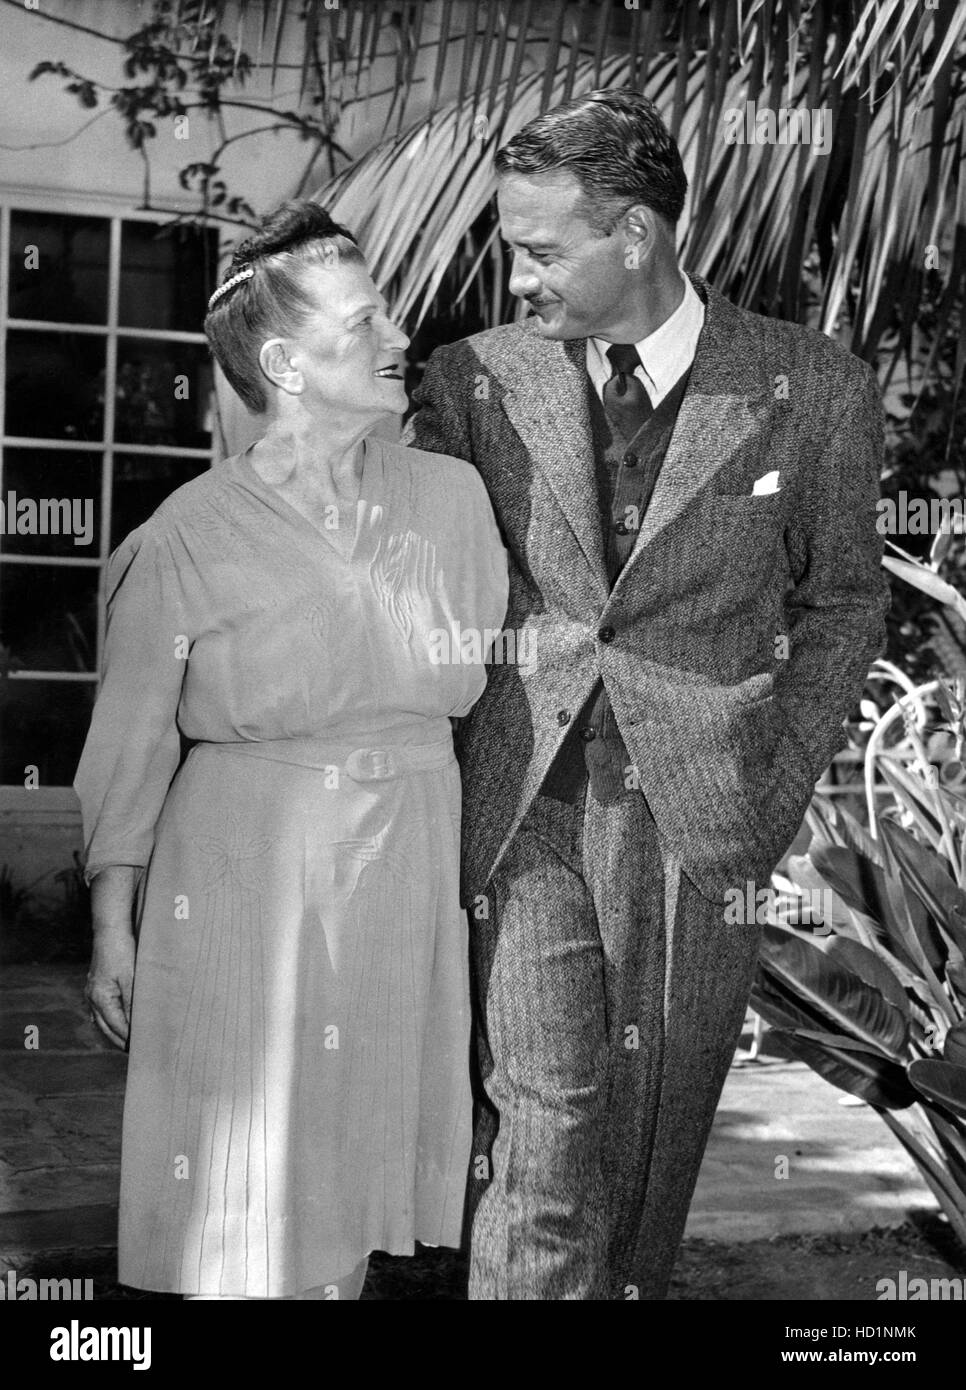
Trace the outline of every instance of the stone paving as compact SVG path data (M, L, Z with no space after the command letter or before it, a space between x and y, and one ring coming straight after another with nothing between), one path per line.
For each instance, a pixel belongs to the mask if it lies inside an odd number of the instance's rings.
M111 1251L115 1238L121 1110L126 1059L90 1026L81 996L86 969L76 965L4 966L0 987L0 1268L29 1269L31 1261L58 1251ZM903 1224L912 1209L935 1211L936 1205L912 1164L875 1114L865 1106L840 1103L841 1094L800 1064L773 1058L750 1064L738 1056L723 1094L689 1220L687 1235L731 1242L788 1234L854 1231Z

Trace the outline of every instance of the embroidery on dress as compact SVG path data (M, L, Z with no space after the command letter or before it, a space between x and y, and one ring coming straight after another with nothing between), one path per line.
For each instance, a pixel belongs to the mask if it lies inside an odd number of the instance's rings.
M275 842L274 838L265 836L246 836L241 833L236 818L229 814L222 837L206 836L198 838L197 844L209 861L204 887L207 894L231 883L257 893L264 883L264 867L258 864Z
M438 570L435 544L413 531L381 537L375 555L370 563L369 576L374 593L396 629L408 644L412 641L417 611L421 609L425 612L442 586L443 576Z

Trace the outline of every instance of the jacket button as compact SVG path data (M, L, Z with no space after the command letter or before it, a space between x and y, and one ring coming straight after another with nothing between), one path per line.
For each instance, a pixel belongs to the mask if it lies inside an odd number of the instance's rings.
M564 726L569 723L571 716L570 712L566 710L560 710L557 714L557 721L559 725Z
M622 461L626 467L631 468L637 466L640 460L638 455L633 452L628 452L624 454Z
M587 726L580 729L579 733L582 740L588 743L592 741L596 738L596 730L591 727Z
M600 628L597 635L599 639L602 643L610 643L616 635L615 629L610 626L605 626Z
M614 530L617 535L623 536L628 534L629 528L623 520L618 520L614 526Z

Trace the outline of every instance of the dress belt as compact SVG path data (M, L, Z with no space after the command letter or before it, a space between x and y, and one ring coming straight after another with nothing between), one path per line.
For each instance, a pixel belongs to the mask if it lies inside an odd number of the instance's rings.
M322 740L310 738L230 742L206 742L195 746L261 759L328 771L334 769L358 782L389 780L409 773L443 769L455 762L452 736L448 736L443 740L427 745L399 745L387 747L357 748L346 754L344 745L334 747Z

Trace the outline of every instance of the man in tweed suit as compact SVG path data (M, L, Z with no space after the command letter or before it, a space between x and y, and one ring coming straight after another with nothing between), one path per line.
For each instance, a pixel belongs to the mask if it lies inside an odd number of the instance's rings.
M712 1119L743 1020L761 929L725 913L728 889L762 888L799 827L815 781L843 741L842 724L880 647L888 598L875 522L882 439L882 410L873 371L822 334L740 310L677 264L674 232L687 187L678 151L651 103L629 91L589 93L536 119L497 153L501 229L514 257L510 288L535 310L527 321L483 333L432 354L406 438L417 447L471 459L486 482L510 556L509 630L529 662L492 664L488 689L459 734L464 787L464 891L472 928L484 1105L473 1172L490 1178L479 1196L471 1238L471 1299L664 1298Z

